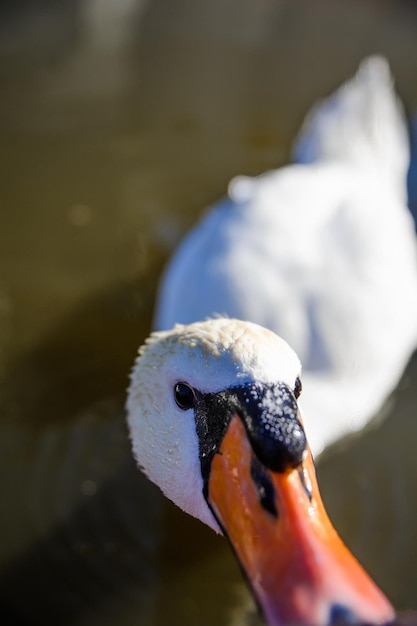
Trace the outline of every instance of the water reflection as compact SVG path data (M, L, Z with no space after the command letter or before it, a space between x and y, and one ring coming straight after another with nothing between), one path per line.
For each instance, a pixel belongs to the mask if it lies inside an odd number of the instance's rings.
M128 372L137 347L149 331L157 279L167 255L205 206L223 194L228 180L239 171L252 174L284 163L295 130L310 104L352 74L362 56L377 51L387 55L409 111L417 108L415 14L411 3L318 3L265 0L218 0L196 4L190 0L101 2L46 1L2 4L0 28L0 200L0 426L2 506L0 552L0 592L4 623L157 624L226 624L240 616L247 599L237 567L224 542L177 511L135 470L125 436L123 405ZM398 606L417 608L416 462L412 444L416 440L415 401L416 363L412 364L383 426L324 459L320 471L324 496L335 525Z

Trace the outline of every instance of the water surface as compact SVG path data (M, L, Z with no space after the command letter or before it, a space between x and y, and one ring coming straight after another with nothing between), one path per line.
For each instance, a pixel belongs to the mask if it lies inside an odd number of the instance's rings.
M67 0L44 2L3 3L0 13L0 471L2 502L0 521L0 590L2 623L9 625L55 624L228 625L257 621L248 616L250 601L226 542L164 500L134 467L127 440L123 407L128 373L138 347L150 330L158 276L176 243L209 204L224 194L228 180L237 173L255 174L286 162L295 133L308 107L351 75L364 55L378 51L388 56L409 113L417 109L417 15L410 2L317 3L264 0L213 0L196 3L190 0ZM416 402L417 362L413 362L387 408L384 425L328 453L319 465L319 473L326 505L343 537L399 608L417 608L417 509Z

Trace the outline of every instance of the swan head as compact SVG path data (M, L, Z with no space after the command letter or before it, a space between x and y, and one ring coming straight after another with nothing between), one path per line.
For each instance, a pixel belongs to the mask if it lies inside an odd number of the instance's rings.
M215 319L183 326L178 324L173 330L153 333L141 349L132 373L127 403L128 421L134 454L141 469L177 505L228 538L248 580L260 609L269 624L329 624L342 622L382 624L393 618L392 607L340 540L328 518L319 494L313 462L304 430L298 400L301 389L301 365L297 356L287 343L270 331L252 323L229 319Z
M164 493L181 508L218 531L219 526L208 506L203 494L203 478L201 470L200 443L197 431L194 407L185 410L178 401L178 395L186 387L196 394L215 394L237 386L261 381L266 384L279 380L293 388L300 373L300 363L296 355L284 341L270 332L254 324L242 323L220 319L186 326L178 325L171 331L153 333L146 343L140 350L140 356L133 370L127 404L129 425L134 454L139 464L150 479L160 487Z

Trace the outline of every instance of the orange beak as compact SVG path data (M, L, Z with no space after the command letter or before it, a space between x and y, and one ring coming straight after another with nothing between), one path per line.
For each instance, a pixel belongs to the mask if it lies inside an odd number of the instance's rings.
M272 626L293 625L320 625L350 623L382 624L393 620L394 611L387 599L362 568L340 539L330 522L321 499L316 479L314 464L309 449L298 467L279 472L268 469L257 458L249 441L246 428L240 416L234 412L220 445L212 459L207 485L206 498L216 518L232 545L267 623Z

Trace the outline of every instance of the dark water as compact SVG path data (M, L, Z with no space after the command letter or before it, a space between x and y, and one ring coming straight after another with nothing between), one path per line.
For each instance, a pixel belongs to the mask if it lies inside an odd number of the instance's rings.
M380 52L388 56L409 114L417 108L417 15L411 2L314 3L266 0L64 0L33 2L0 4L0 464L1 500L0 531L0 623L8 625L205 625L250 623L245 611L249 601L238 570L224 541L165 501L134 467L126 436L123 407L128 372L138 346L149 332L158 275L170 252L206 206L224 193L228 179L236 173L255 173L285 163L291 141L309 105L348 77L367 53ZM327 454L318 467L325 501L340 533L399 608L417 608L417 439L416 400L417 361L413 362L387 409L383 425Z

